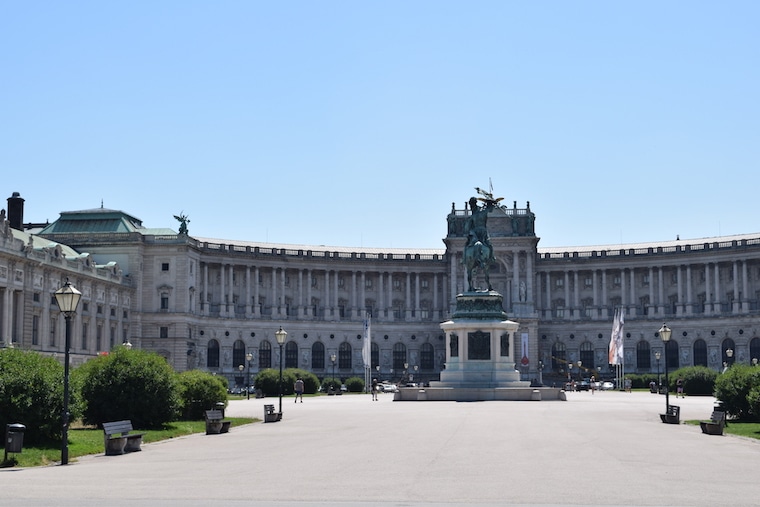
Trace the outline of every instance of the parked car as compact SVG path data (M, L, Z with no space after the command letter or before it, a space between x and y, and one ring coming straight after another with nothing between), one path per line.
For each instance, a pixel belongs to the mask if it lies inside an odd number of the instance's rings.
M398 388L395 384L387 383L380 383L378 387L379 391L384 392L393 393L398 392Z
M609 381L605 381L601 383L601 390L613 390L615 389L615 385L614 382Z
M575 390L578 391L589 391L590 389L590 383L589 381L584 379L584 380L575 383Z

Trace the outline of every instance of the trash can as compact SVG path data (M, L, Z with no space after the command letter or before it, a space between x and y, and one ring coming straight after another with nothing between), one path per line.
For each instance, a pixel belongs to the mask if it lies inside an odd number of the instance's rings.
M223 402L216 402L215 407L216 409L221 411L221 417L224 418L225 416L225 403Z
M26 428L23 424L18 423L6 424L6 438L5 449L6 453L18 453L22 452L23 440L24 433Z

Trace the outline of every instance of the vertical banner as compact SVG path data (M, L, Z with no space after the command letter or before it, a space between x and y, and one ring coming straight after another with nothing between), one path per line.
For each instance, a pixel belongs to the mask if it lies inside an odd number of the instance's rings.
M528 366L529 362L529 333L521 333L521 364L524 366Z

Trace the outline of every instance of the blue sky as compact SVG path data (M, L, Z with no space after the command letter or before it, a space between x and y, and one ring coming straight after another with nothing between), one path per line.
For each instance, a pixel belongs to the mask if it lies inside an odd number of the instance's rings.
M495 194L522 207L530 200L541 246L616 244L757 232L760 144L760 2L592 2L424 1L406 2L223 1L6 2L0 6L0 153L2 204L16 190L26 199L25 221L55 220L61 211L104 207L133 213L148 227L179 227L172 215L186 213L191 236L301 244L406 248L441 248L452 201L460 210L475 190L492 182Z

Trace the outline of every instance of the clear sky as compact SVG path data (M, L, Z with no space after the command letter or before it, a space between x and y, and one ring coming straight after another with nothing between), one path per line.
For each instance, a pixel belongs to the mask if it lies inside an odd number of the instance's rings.
M26 199L24 221L54 221L60 212L101 207L123 210L141 219L146 227L180 227L172 215L187 214L191 236L298 244L406 248L442 248L452 202L461 210L476 186L492 188L509 205L531 203L541 246L599 245L757 233L760 145L760 1L386 1L53 1L4 1L0 8L0 206L16 190Z

